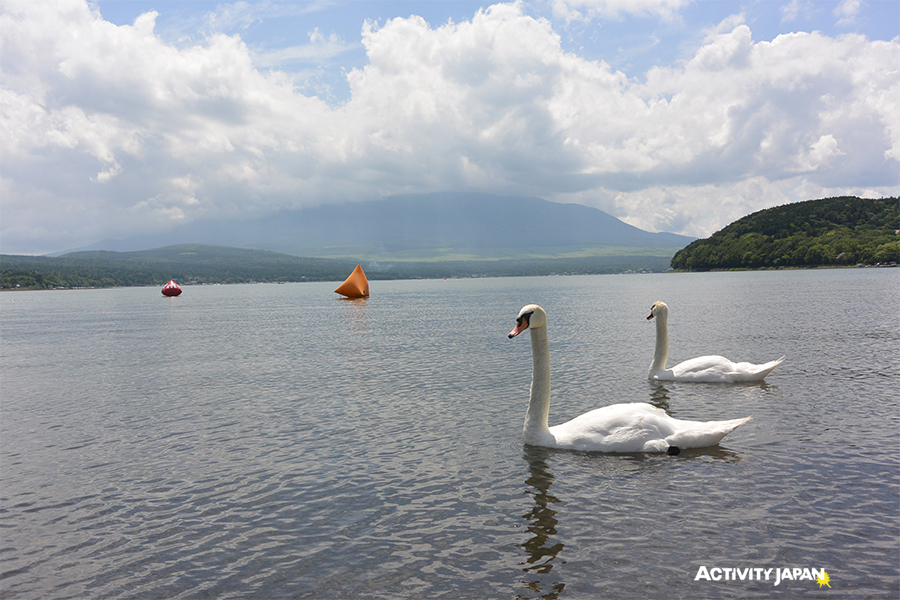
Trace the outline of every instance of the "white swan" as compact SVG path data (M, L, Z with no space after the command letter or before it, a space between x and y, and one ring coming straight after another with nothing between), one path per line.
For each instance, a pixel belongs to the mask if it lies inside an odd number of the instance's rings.
M646 403L618 404L596 409L560 425L548 427L548 418L550 399L550 365L546 313L540 306L532 304L522 308L517 317L516 326L507 336L513 338L528 328L531 333L533 364L531 395L524 426L524 440L526 444L554 448L608 452L666 452L677 455L682 448L696 448L716 445L724 436L748 421L750 417L725 421L696 422L674 419L658 408Z
M720 383L761 381L784 360L784 356L778 359L759 365L746 362L735 363L721 356L703 356L688 360L666 369L666 364L668 357L668 338L667 327L668 307L664 302L658 301L652 305L648 320L656 318L656 345L654 358L649 370L649 379L667 381Z

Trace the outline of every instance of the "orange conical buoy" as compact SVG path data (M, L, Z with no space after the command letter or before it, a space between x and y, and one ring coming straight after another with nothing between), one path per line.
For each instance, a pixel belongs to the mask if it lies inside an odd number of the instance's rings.
M369 288L367 278L359 263L347 279L334 291L349 298L361 298L369 296Z
M173 297L180 295L182 291L181 287L172 280L169 281L162 289L162 294L166 296Z

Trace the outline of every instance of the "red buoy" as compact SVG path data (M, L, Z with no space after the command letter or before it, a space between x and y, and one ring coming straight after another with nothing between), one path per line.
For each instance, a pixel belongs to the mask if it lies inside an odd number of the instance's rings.
M166 296L173 297L180 295L182 292L182 288L171 279L162 289L162 294Z

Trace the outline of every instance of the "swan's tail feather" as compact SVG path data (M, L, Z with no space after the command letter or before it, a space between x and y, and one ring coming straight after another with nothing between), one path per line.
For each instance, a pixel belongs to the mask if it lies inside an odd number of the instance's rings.
M766 376L780 364L785 360L785 354L783 356L775 360L760 365L758 373L761 378Z
M723 421L697 422L687 422L689 426L666 438L666 442L673 446L681 448L700 448L716 445L727 435L753 418L749 416L747 417Z
M762 365L760 365L762 369L766 370L766 372L769 372L780 364L785 360L786 356L787 355L783 355L783 356L775 360L766 363Z
M763 364L757 365L746 363L738 365L747 368L739 371L732 374L734 381L761 381L779 365L785 360L785 355L777 359Z

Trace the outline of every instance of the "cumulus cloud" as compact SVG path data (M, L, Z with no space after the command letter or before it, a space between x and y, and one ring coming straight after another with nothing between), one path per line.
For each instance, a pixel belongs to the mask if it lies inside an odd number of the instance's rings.
M155 13L146 13L126 27L108 23L82 0L57 0L54 11L30 0L4 0L0 116L3 251L53 251L119 235L163 229L188 220L261 216L281 209L415 191L466 190L535 195L596 206L645 229L704 235L751 211L792 200L851 192L897 193L897 169L900 158L900 84L896 78L900 41L876 42L854 33L835 38L816 33L794 33L758 43L740 17L722 22L684 64L654 68L639 79L564 50L551 22L526 15L520 4L499 4L478 12L469 20L434 27L416 16L363 25L362 40L368 63L346 74L352 96L337 107L297 89L291 77L274 69L260 70L257 57L237 35L212 34L195 46L177 47L163 42L155 31ZM344 43L315 32L310 44Z

